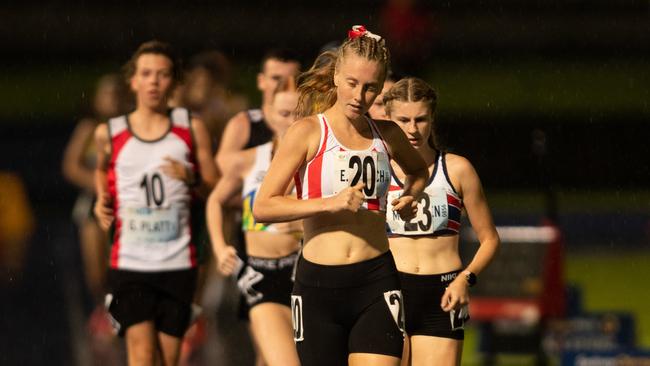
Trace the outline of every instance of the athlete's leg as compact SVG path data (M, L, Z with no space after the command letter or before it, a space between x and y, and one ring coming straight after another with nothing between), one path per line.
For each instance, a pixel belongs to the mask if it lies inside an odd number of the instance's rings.
M107 262L105 234L101 230L94 219L88 218L80 224L80 236L82 257L87 285L93 297L93 300L101 304L101 300L105 290L104 286L105 282L105 276L107 269Z
M293 331L291 321L291 312L289 307L275 303L263 303L253 307L249 313L252 332L256 342L258 344L260 353L268 366L296 366L300 365L293 337Z
M403 349L402 358L400 365L403 366L409 366L411 361L410 356L410 337L406 336L404 340L404 345Z
M153 321L145 321L133 325L127 328L125 336L126 336L126 341L129 366L154 366L155 354L157 353L156 336L155 327Z
M181 343L182 339L162 332L158 332L158 339L162 355L163 365L166 366L173 366L177 365L179 360Z
M415 336L410 337L412 366L438 365L443 366L455 366L460 365L462 351L463 341L449 338L425 336Z
M400 358L386 355L365 353L351 353L348 358L348 362L349 366L400 366Z
M261 353L260 347L257 340L254 335L252 327L250 320L250 315L247 321L247 328L248 332L255 356L255 361L254 366L266 366L264 359Z

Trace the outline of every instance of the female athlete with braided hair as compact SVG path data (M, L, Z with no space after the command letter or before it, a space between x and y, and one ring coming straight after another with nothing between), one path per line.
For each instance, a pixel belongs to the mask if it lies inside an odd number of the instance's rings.
M277 222L304 219L304 246L298 262L294 289L291 299L295 341L302 365L399 365L403 343L401 293L395 264L389 249L385 228L385 211L388 204L405 220L415 215L415 199L422 191L428 176L426 166L397 125L388 121L374 121L366 117L366 113L381 90L389 65L389 55L383 39L356 25L337 51L335 62L324 62L321 69L317 65L300 77L298 115L303 117L307 111L319 113L299 120L288 129L258 193L253 213L257 222ZM404 195L387 203L391 158L399 165L406 175ZM289 198L284 195L294 176L298 199Z
M486 267L496 252L499 240L478 176L470 162L461 156L441 151L436 143L434 127L434 115L437 99L434 89L416 77L399 80L384 96L386 113L405 133L409 141L429 167L431 177L423 193L418 200L418 215L410 221L404 221L389 208L387 214L390 246L399 272L405 306L405 323L409 346L404 356L408 365L459 365L461 359L464 321L468 318L468 289L476 280L476 275ZM471 263L463 270L458 248L461 211L464 207L481 244ZM404 174L399 166L392 164L393 175L388 198L400 196Z

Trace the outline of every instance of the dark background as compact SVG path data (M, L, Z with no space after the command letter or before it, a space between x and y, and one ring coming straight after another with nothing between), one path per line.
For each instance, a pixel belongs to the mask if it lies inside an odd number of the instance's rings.
M421 2L417 13L431 15L424 40L414 38L422 52L403 58L394 52L394 68L401 73L423 77L439 91L438 131L448 149L470 158L481 176L497 224L538 224L546 215L554 216L564 231L568 251L578 253L599 250L647 250L650 239L650 123L650 2L642 0L558 0L536 1L514 0ZM380 17L385 1L358 0L340 1L276 1L160 2L145 0L100 5L93 2L58 1L45 4L26 1L0 7L0 37L3 56L0 60L0 170L16 172L25 183L38 223L30 247L20 288L12 288L1 301L0 350L6 364L69 364L70 358L65 288L68 281L77 281L80 265L69 213L77 191L60 176L62 151L100 74L117 71L139 44L154 37L172 43L186 59L199 51L216 48L224 51L236 67L233 90L245 94L254 104L260 100L254 84L260 57L269 47L288 46L298 51L307 67L325 43L342 40L351 24L363 24L384 36L387 30ZM389 48L396 49L403 45L389 43Z

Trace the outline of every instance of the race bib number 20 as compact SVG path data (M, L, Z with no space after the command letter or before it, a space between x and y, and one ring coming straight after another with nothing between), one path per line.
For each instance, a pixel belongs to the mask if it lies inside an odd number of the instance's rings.
M386 159L383 154L381 155L376 152L361 152L341 151L334 154L334 163L335 175L333 178L333 193L337 194L347 188L356 185L360 182L364 183L364 187L362 191L365 199L375 199L386 193L380 190L387 186L390 181L390 173Z

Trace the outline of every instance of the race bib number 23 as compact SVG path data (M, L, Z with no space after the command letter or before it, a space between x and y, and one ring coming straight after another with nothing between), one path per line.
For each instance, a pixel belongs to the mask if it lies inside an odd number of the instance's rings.
M447 202L446 192L438 190L428 193L423 193L418 200L418 209L416 217L405 223L396 211L393 211L391 202L401 196L402 190L398 191L390 191L388 195L387 216L387 223L391 231L396 234L409 235L426 235L431 234L440 229L446 227L448 221Z

